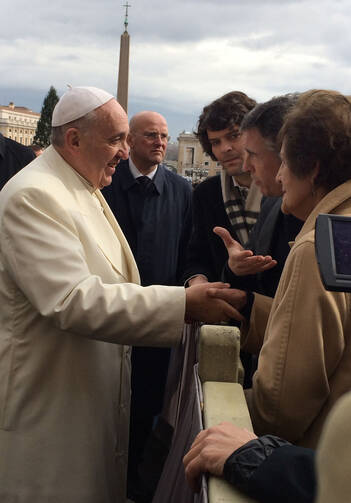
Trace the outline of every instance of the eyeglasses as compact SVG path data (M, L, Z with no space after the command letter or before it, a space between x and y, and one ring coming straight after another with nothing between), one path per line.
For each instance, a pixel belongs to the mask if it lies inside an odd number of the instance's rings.
M142 133L142 135L147 141L153 142L159 138L160 138L162 142L166 142L171 138L166 133L148 132Z

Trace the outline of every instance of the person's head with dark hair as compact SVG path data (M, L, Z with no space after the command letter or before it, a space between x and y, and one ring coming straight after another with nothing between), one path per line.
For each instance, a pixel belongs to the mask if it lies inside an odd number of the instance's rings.
M271 149L279 152L279 148L277 145L277 136L283 124L285 116L287 113L297 102L299 95L298 93L293 93L275 97L266 102L259 104L244 117L240 128L241 132L255 128L257 129L266 142L271 144Z
M276 177L280 164L279 148L277 144L277 136L283 124L286 114L295 104L298 98L298 94L290 94L281 96L275 97L266 102L259 104L245 116L241 124L242 144L244 152L244 163L243 167L244 171L250 172L252 179L259 187L264 196L277 196L281 195L281 185L276 181Z
M30 147L37 157L43 153L44 149L42 145L34 143L30 145Z
M277 177L282 186L283 194L282 210L286 213L290 213L304 220L320 200L329 192L351 178L351 105L347 97L335 91L319 90L311 90L301 95L295 107L288 113L278 138L281 145L281 158L282 162Z
M197 130L195 133L199 140L205 153L207 153L212 159L220 162L229 175L234 175L242 173L242 153L239 129L244 116L255 106L256 102L244 93L239 91L232 91L217 99L204 108L199 118Z

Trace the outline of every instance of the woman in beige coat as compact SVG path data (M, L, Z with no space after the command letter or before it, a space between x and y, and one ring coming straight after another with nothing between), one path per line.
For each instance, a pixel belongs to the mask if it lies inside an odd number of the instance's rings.
M282 212L292 214L305 222L290 251L266 325L265 318L267 311L265 299L255 294L249 327L243 327L244 347L260 353L257 372L254 377L252 389L247 398L255 430L257 434L272 433L302 445L315 447L326 416L335 402L342 394L351 389L351 294L336 292L327 292L322 283L315 254L314 234L316 217L319 213L351 214L351 106L346 97L334 91L310 91L301 96L296 107L290 112L280 133L282 141L281 155L282 163L277 178L282 184Z
M319 213L351 214L351 110L349 100L339 93L332 91L309 91L301 96L296 106L287 117L280 135L282 164L277 177L282 186L282 211L300 218L305 224L292 245L274 300L254 293L249 323L242 324L243 349L260 355L257 371L254 376L252 390L247 391L247 399L255 430L257 434L273 433L301 445L315 447L326 416L338 397L351 388L351 346L348 339L351 333L350 294L326 292L321 281L315 254L314 241L315 220ZM228 237L225 241L229 255L229 268L236 257L235 247Z

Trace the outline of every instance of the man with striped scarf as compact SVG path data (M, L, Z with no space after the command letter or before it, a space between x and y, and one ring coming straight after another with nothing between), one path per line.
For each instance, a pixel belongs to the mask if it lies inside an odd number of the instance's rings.
M196 134L204 150L213 160L217 160L222 165L222 172L220 176L209 178L196 187L193 196L193 210L194 216L192 236L189 244L187 266L184 278L189 284L200 283L220 279L222 269L227 260L227 253L220 238L213 233L213 228L217 226L226 228L235 240L243 245L247 242L250 231L257 219L260 210L261 192L255 184L251 184L251 178L249 173L243 171L243 152L240 131L240 125L245 115L256 106L256 102L240 91L232 91L205 106L199 118L198 127Z

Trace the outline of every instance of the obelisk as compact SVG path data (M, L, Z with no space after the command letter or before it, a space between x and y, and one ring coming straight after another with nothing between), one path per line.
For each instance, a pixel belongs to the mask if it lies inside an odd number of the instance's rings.
M120 41L119 74L118 75L117 100L121 105L127 113L128 111L128 91L129 69L129 55L130 37L127 29L128 27L128 8L132 6L127 2L123 5L126 9L126 12L124 24L125 28L124 32L121 36Z

